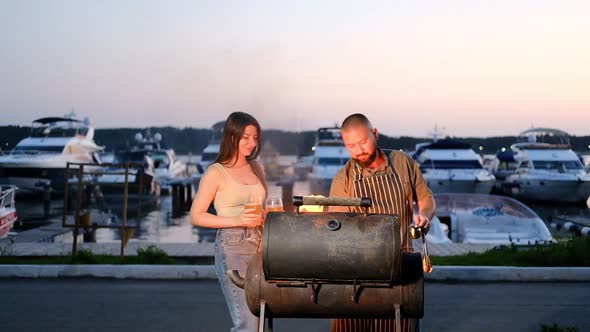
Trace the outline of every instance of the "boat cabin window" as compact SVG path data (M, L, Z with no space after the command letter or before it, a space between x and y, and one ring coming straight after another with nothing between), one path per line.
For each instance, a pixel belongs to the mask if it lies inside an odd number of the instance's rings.
M62 153L64 149L64 146L59 145L61 146L16 146L11 152L11 154L29 154L50 153Z
M217 153L205 152L207 153L203 153L201 157L201 161L211 161L215 160L215 159L218 155L218 153Z
M318 132L318 139L321 140L342 140L340 130L323 130Z
M575 160L567 161L541 161L535 160L537 161L533 161L534 168L540 170L555 170L559 171L570 170L579 170L584 169L582 165L579 161Z
M133 163L145 165L146 161L145 158L146 152L144 151L134 151L132 152L127 152L115 153L114 158L114 163L122 164L129 163Z
M497 169L500 170L508 170L512 171L516 170L517 166L518 166L516 162L511 162L501 161L498 165Z
M78 134L86 136L88 128L84 127L69 127L69 128L58 126L44 126L42 127L33 127L31 130L31 137L54 137L52 138L61 137L73 137Z
M322 141L317 144L319 146L343 146L343 141L339 140L333 140L331 141Z
M522 161L518 167L520 169L529 169L533 168L530 161L524 161L523 163Z
M170 162L167 154L159 152L155 153L152 152L150 155L154 162L155 167L158 168L162 167L165 168L169 166Z
M345 163L349 160L345 158L331 157L322 157L324 158L319 158L317 163L320 165L327 166L341 166L345 164Z
M477 160L426 160L422 162L420 167L422 170L427 169L482 169L481 163Z

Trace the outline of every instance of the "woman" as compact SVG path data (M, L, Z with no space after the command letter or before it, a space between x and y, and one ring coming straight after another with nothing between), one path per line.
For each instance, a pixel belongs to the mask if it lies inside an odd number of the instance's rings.
M231 331L257 331L258 318L250 313L246 303L244 291L233 284L226 275L226 270L238 270L241 275L245 275L248 263L257 250L260 242L259 228L262 222L262 216L253 209L245 209L243 205L254 199L261 203L266 197L266 185L261 165L255 160L260 152L261 129L256 119L250 115L242 112L234 112L226 119L218 157L208 168L202 178L191 208L191 223L196 226L214 228L219 228L216 240L215 266L217 275L230 312L233 324ZM206 212L213 201L217 216Z

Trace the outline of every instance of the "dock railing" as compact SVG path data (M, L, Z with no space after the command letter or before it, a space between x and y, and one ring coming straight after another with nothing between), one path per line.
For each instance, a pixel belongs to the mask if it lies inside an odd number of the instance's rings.
M144 191L144 179L145 167L140 163L135 163L115 164L111 163L105 164L101 164L99 169L96 168L97 164L85 163L76 163L68 162L66 168L64 199L64 205L62 223L62 227L69 227L73 228L72 256L77 255L78 237L81 227L95 231L99 228L109 228L120 229L121 235L120 255L124 256L124 250L127 243L134 231L138 229L140 220L142 215L142 207ZM96 177L104 174L115 175L124 175L123 190L123 202L122 221L120 225L91 223L89 211L82 215L83 193L85 186L94 186ZM136 169L135 175L139 177L136 180L138 187L137 193L139 202L137 209L137 221L135 226L130 228L127 224L128 218L129 178L131 169ZM77 178L77 184L75 201L74 224L68 223L68 207L70 191L70 178ZM85 175L90 176L90 180L85 179ZM85 170L89 165L91 168Z

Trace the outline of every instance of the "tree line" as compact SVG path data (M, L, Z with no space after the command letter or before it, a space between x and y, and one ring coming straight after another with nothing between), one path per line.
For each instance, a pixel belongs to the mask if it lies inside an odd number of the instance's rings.
M198 128L151 127L149 128L122 128L96 129L94 139L97 144L105 147L106 152L129 148L135 143L134 138L137 133L145 134L149 130L151 134L159 133L163 136L162 144L167 147L172 148L179 154L200 154L210 141L211 137L211 130ZM309 131L295 132L271 129L263 132L263 142L270 145L282 155L302 155L311 154L315 139L315 131ZM508 149L516 140L516 136L499 136L486 138L470 137L451 137L470 144L478 152L486 154L493 154L504 148ZM26 126L0 126L0 147L3 153L7 153L22 139L29 135L30 127ZM412 151L417 143L431 141L425 137L411 137L407 136L393 137L381 134L379 140L380 146L387 149L402 149L406 151ZM573 150L580 153L590 154L590 136L570 136L570 142Z

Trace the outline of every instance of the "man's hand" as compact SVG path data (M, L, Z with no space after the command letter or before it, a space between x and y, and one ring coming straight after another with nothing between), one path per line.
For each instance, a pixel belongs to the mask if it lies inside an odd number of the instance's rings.
M430 227L430 221L426 216L419 214L418 214L413 217L415 226L424 228L424 229L428 230Z

